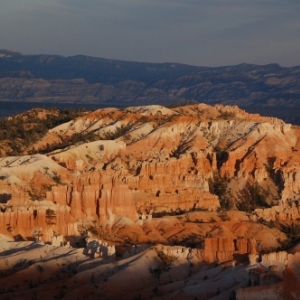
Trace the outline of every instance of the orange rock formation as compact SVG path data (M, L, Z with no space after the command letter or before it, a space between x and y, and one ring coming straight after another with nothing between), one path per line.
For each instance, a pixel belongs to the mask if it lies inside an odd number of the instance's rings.
M298 154L300 146L300 129L277 119L251 115L236 107L217 105L213 107L201 104L170 109L160 106L132 107L124 110L114 109L101 109L51 129L39 142L31 147L38 149L45 149L49 143L56 143L76 133L82 134L92 131L95 141L87 141L43 155L31 155L19 157L5 157L0 160L0 233L31 237L35 228L40 228L43 234L42 239L50 240L54 232L67 236L78 235L77 224L102 224L111 228L119 217L124 217L140 227L144 220L139 220L139 215L168 214L201 210L216 212L222 205L218 196L212 193L211 186L215 175L226 178L226 183L231 192L233 208L237 206L240 201L248 201L242 192L244 188L255 183L268 192L267 201L271 208L257 209L251 219L277 220L284 222L293 222L299 218L300 158ZM238 249L239 253L251 253L254 247L249 239L245 245L239 240L226 242L219 239L218 247L206 253L211 259L226 260ZM212 241L207 240L205 246L209 248Z

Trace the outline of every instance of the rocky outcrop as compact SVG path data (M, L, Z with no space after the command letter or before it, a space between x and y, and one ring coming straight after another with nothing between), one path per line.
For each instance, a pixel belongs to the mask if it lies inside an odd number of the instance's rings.
M27 203L27 206L13 207L6 208L5 211L0 212L1 231L5 234L11 235L17 239L20 237L28 239L34 239L38 238L50 242L55 232L65 236L69 236L78 235L77 225L70 214L70 207L61 205L54 205L51 203L45 201L42 203L37 204L31 203Z
M295 207L285 206L273 206L272 208L258 209L255 210L255 215L253 219L257 219L255 220L262 219L268 221L274 221L290 223L296 222L299 220L300 210L300 206Z
M158 247L158 250L163 252L166 256L172 257L176 259L187 259L196 258L202 261L210 263L215 262L222 263L227 262L231 262L233 267L237 261L239 263L248 261L248 255L256 255L257 252L256 247L256 243L255 239L250 239L244 238L240 239L224 238L204 238L203 248L194 249L181 246L162 246Z
M90 237L86 237L86 246L84 250L84 253L91 256L93 258L98 258L100 257L105 258L109 257L111 258L115 257L116 249L115 250L115 245L107 243L107 242L99 240Z
M249 277L250 287L243 288L236 290L236 299L290 299L300 299L300 275L299 271L300 253L293 254L289 254L286 252L282 251L266 254L260 256L256 255L256 261L250 258L253 263L252 267L249 270Z
M202 253L203 259L208 262L213 262L215 261L220 262L233 261L231 260L243 261L249 254L257 252L256 247L256 240L254 239L238 238L240 239L224 238L206 238L204 242L204 249Z
M75 220L79 221L83 219L97 220L104 223L114 216L114 214L124 216L134 220L138 218L133 199L133 193L124 183L116 178L107 176L102 176L98 173L93 173L89 178L80 178L76 180L69 186L63 186L53 187L51 191L47 193L47 199L53 202L70 207L70 214Z

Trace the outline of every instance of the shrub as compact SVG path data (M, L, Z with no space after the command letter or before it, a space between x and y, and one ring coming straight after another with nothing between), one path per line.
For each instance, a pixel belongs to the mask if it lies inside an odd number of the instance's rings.
M46 222L49 226L50 225L56 224L56 215L55 211L51 209L47 209L46 212Z
M125 125L123 123L120 127L116 127L115 131L113 132L109 131L104 134L104 139L107 140L112 140L117 139L117 138L127 134L129 130L133 127L133 124L130 123Z
M270 193L266 190L261 187L256 181L253 185L247 184L246 185L240 192L238 197L239 197L241 202L237 203L237 208L240 210L247 211L245 212L250 212L260 207L265 208L267 208L271 206L267 203L267 199Z
M61 180L61 176L55 172L53 172L52 178L57 184L61 184L62 183Z
M41 273L45 270L44 269L41 265L36 265L37 270Z
M221 177L218 173L214 173L213 178L209 180L209 189L211 193L216 195L219 197L220 205L221 209L228 210L232 209L233 205L232 199L233 197L231 193L231 190L228 186L229 179L225 176L226 177Z
M48 109L45 118L38 118L38 114L36 109L27 112L21 115L16 116L7 118L0 120L0 141L8 140L8 144L11 149L8 152L9 155L17 155L21 154L28 146L34 143L42 137L49 129L69 121L83 114L82 110L67 109L61 110L55 109Z

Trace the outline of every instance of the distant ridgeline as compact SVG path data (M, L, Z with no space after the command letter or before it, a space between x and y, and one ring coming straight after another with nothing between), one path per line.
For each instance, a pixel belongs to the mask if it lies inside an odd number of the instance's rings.
M81 110L83 109L91 111L95 110L99 108L103 108L107 106L107 105L98 104L76 103L59 103L37 102L16 102L12 101L6 102L1 102L0 100L0 120L6 117L13 116L27 111L36 108L40 108L51 109L56 108L60 110Z
M66 57L54 55L23 55L19 53L0 49L0 101L28 102L58 104L80 104L84 106L91 104L105 106L124 106L154 104L173 105L192 101L213 104L217 103L235 105L243 108L250 112L255 112L265 115L273 115L283 119L287 122L300 124L299 116L300 104L300 67L285 68L277 64L261 65L242 64L234 66L216 67L202 67L171 63L150 63L130 62L92 57L81 55ZM6 115L10 115L10 107Z

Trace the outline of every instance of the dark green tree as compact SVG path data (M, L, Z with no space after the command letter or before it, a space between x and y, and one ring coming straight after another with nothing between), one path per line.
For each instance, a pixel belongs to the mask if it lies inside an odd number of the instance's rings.
M233 197L231 193L231 189L228 186L229 180L225 175L224 177L220 176L217 172L215 172L212 179L209 180L209 188L211 193L217 195L219 198L221 209L228 210L232 209L233 205L233 200L232 202Z

